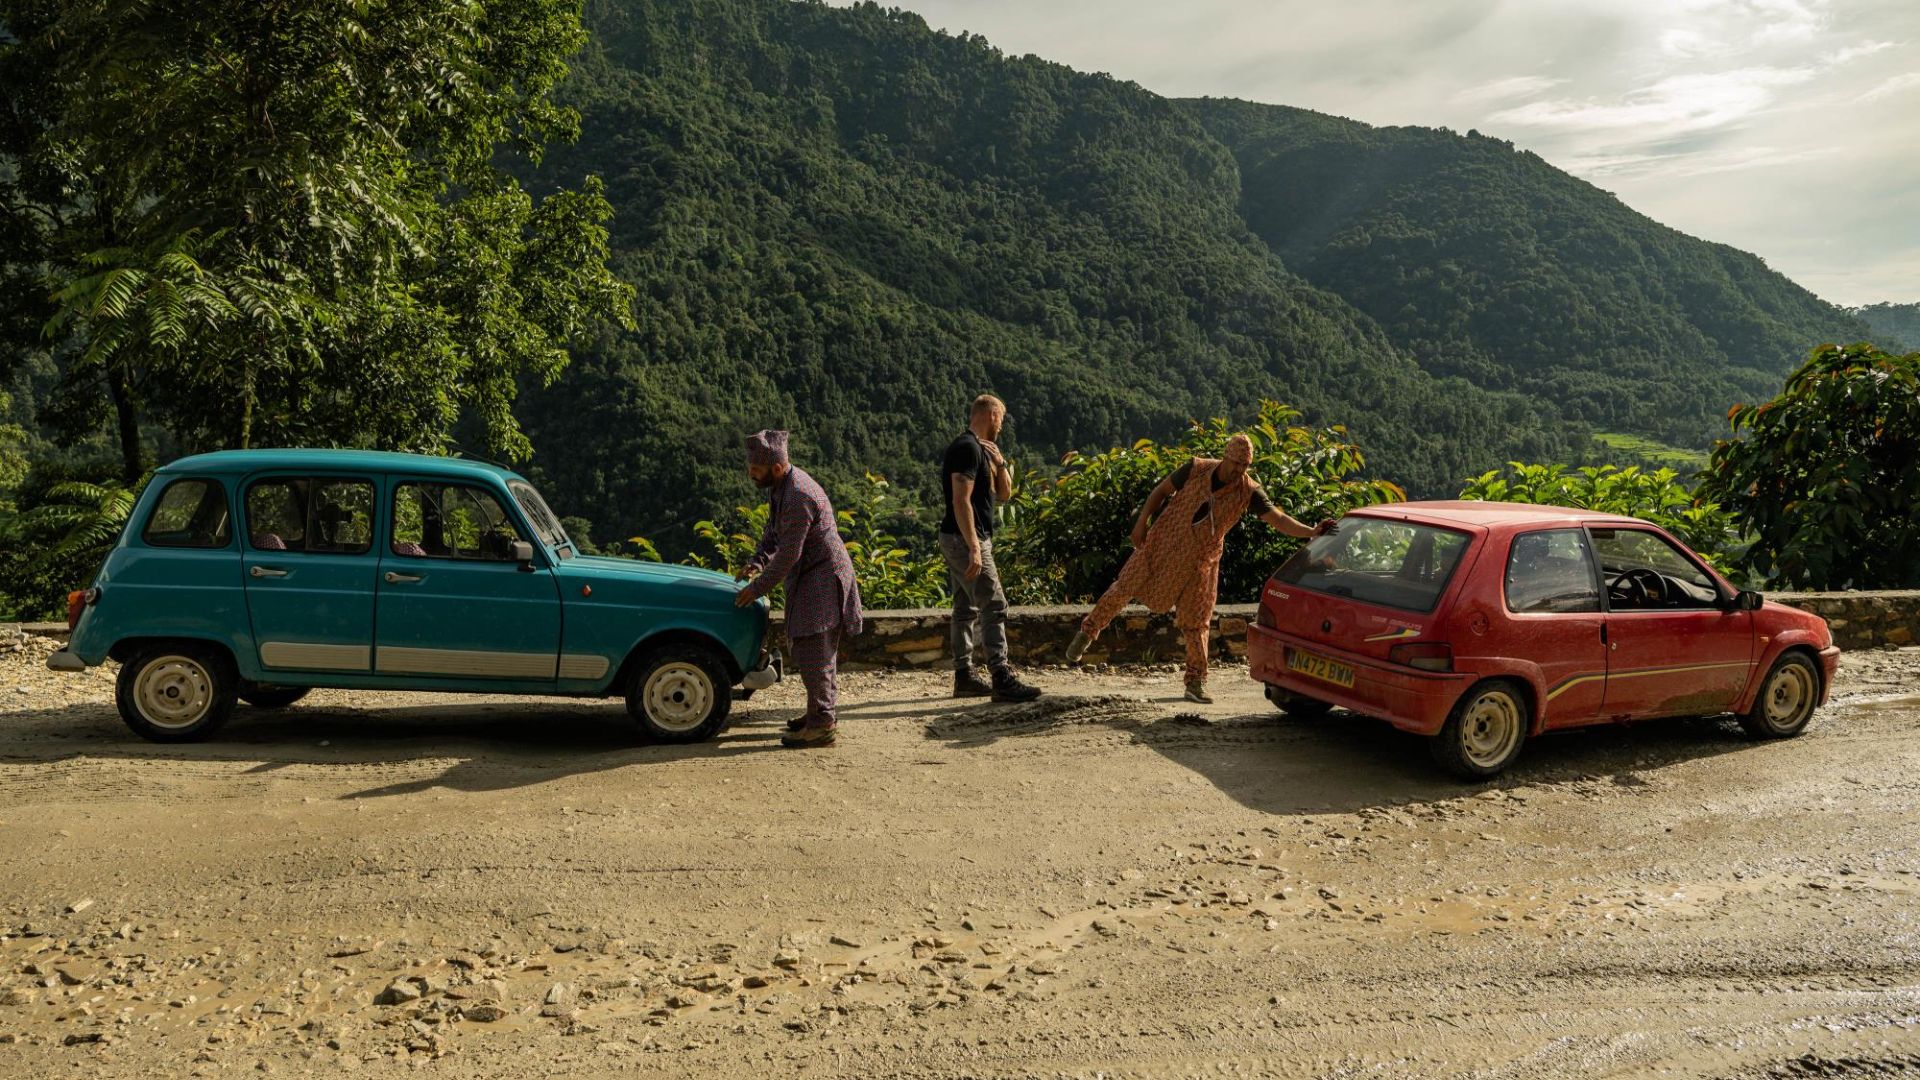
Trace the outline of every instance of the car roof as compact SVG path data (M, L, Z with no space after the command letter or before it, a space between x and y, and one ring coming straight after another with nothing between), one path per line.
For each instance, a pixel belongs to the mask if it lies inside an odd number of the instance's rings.
M367 450L282 448L210 452L179 459L157 470L161 475L188 472L219 474L245 474L259 471L283 469L361 473L399 472L469 479L493 477L519 479L517 474L499 465L474 459Z
M1481 501L1446 500L1383 504L1356 509L1355 514L1396 518L1423 523L1454 527L1466 526L1488 529L1517 526L1644 525L1639 519L1584 509L1547 505Z

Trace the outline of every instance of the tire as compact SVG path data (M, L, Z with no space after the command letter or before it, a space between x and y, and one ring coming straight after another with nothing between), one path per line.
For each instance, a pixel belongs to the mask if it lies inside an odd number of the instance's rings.
M694 645L672 645L654 651L644 657L632 675L626 697L629 713L652 741L668 743L693 743L712 737L725 725L733 699L725 663L713 650Z
M1484 780L1500 774L1518 758L1531 726L1531 709L1523 686L1509 680L1492 680L1475 685L1459 699L1440 732L1430 738L1429 747L1435 762L1455 776L1469 780Z
M1817 666L1801 652L1789 652L1773 665L1748 711L1738 717L1742 726L1753 738L1770 739L1792 738L1804 731L1818 703L1821 677Z
M1267 698L1283 714L1292 718L1308 720L1321 718L1329 714L1335 707L1330 703L1297 694L1269 685L1266 691Z
M240 700L257 709L270 710L286 708L308 695L312 689L307 687L293 687L250 684L238 693Z
M197 741L207 738L228 720L235 705L239 681L230 657L222 650L202 643L177 642L143 647L121 667L116 686L116 700L121 717L135 733L151 741L169 743Z

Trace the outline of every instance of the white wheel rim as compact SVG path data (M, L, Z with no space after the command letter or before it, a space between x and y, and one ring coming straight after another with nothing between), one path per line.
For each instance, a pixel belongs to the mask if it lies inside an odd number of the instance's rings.
M1768 685L1765 700L1765 719L1776 729L1788 728L1798 721L1813 696L1811 674L1799 664L1789 664L1778 671Z
M142 668L136 679L134 697L142 716L157 728L176 730L189 728L203 719L213 705L213 681L203 665L187 656L170 655L155 659Z
M1511 753L1520 736L1521 725L1519 708L1513 698L1504 691L1491 691L1480 696L1470 707L1462 722L1462 749L1468 760L1478 767L1491 768L1502 764Z
M663 730L683 732L697 727L709 717L715 697L715 688L707 673L697 664L681 661L667 664L654 671L647 681L643 696L648 717Z

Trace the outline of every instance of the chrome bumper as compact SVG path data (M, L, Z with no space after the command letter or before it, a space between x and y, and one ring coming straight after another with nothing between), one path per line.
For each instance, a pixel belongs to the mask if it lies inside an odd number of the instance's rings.
M783 676L782 661L779 653L775 652L770 654L764 666L746 674L741 683L742 688L749 691L755 691L767 688L780 681Z
M87 665L75 654L68 649L64 648L49 655L46 662L48 668L55 671L72 672L85 671Z

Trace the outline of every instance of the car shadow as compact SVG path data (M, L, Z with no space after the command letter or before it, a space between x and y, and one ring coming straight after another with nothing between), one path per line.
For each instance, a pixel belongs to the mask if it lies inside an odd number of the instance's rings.
M619 703L520 699L509 701L464 701L370 708L312 704L277 710L257 710L241 705L228 725L205 742L164 744L133 737L110 704L88 703L0 716L0 762L51 763L79 758L251 763L244 773L256 776L302 766L359 766L454 761L438 773L339 795L340 799L369 799L439 788L463 791L489 791L541 784L565 777L693 759L718 759L778 749L790 709L735 709L730 724L711 740L689 744L649 743Z
M1265 814L1290 815L1355 812L1363 809L1454 801L1492 789L1517 789L1602 779L1633 786L1663 768L1752 747L1731 717L1669 719L1630 726L1610 725L1552 733L1528 741L1517 764L1491 781L1470 782L1444 774L1431 758L1425 739L1395 730L1385 722L1339 710L1315 719L1289 718L1272 710L1206 718L1179 702L1115 695L1088 697L1057 695L1039 702L992 711L948 711L926 724L926 736L956 750L978 750L1006 740L1043 738L1085 726L1107 727L1203 777L1241 805Z

